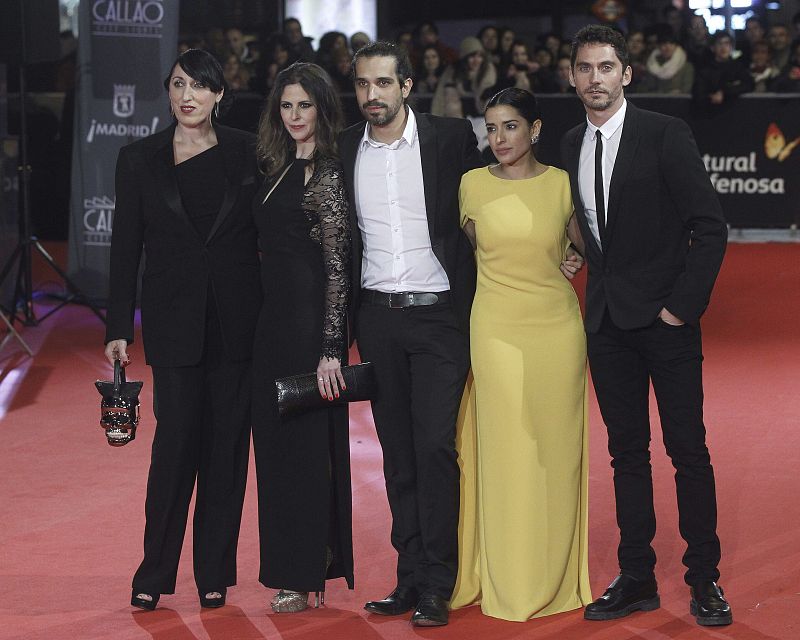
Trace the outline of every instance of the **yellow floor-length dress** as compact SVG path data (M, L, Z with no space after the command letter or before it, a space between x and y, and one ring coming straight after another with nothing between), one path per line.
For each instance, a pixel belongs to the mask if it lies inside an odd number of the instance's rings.
M576 293L558 268L567 244L565 228L573 210L567 173L550 166L540 176L522 180L507 180L492 175L487 167L466 173L460 189L462 224L473 220L477 239L478 282L471 318L472 373L461 407L457 439L462 475L459 532L459 573L450 608L479 603L484 614L516 622L579 608L591 601L587 556L587 468L586 343Z

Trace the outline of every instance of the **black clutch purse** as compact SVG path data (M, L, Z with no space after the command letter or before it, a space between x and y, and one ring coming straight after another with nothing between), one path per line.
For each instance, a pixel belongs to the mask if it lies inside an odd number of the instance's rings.
M122 446L134 440L137 426L139 421L139 394L143 385L142 381L126 381L125 371L118 359L114 365L114 381L96 381L95 385L102 397L100 425L104 429L109 446Z
M330 401L320 395L316 372L280 378L275 380L278 402L279 415L284 418L294 416L310 410L325 408L339 404L373 399L377 392L377 384L372 362L358 364L342 367L341 371L347 389L340 389L340 397Z

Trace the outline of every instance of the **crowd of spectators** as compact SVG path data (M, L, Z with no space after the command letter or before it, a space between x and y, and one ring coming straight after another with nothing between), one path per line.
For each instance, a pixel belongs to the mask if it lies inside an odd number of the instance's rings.
M800 92L800 14L790 24L765 25L757 16L747 19L745 29L734 34L722 31L711 34L702 15L687 15L668 4L661 16L661 21L642 30L632 30L626 34L634 76L627 93L692 94L697 103L712 110L746 92ZM572 93L569 81L569 41L557 33L517 34L511 27L488 24L459 43L442 42L435 22L425 21L413 28L397 31L394 41L408 51L415 73L416 93L430 95L432 113L468 117L479 115L486 100L498 90L512 86L529 89L536 93ZM266 94L280 70L297 61L315 62L326 69L342 93L351 93L350 66L353 53L370 41L370 36L361 32L350 35L335 30L321 35L315 49L313 39L304 35L300 21L288 17L282 30L263 39L236 28L212 29L203 36L183 37L180 48L201 47L215 53L223 64L230 88Z
M656 24L626 32L634 78L625 93L651 93L692 95L697 104L712 114L744 92L800 93L800 12L787 24L766 24L756 17L748 19L742 32L710 34L703 16L686 14L669 5ZM484 102L502 88L513 86L532 90L536 94L568 94L574 91L570 84L570 41L556 32L533 34L498 24L487 24L460 42L444 42L435 23L425 20L412 29L398 29L393 40L408 51L415 70L414 92L433 113L460 116L471 119L482 148L487 144L481 115ZM353 94L350 72L352 54L370 41L374 34L329 32L315 41L304 34L300 21L288 17L280 31L267 36L235 27L210 29L202 34L185 34L180 38L179 49L202 48L212 52L221 62L232 91L266 95L280 70L299 60L318 63L325 68L343 94ZM51 189L32 189L34 196L50 200L34 205L35 211L64 211L63 215L47 215L45 220L34 220L37 233L45 238L66 235L77 41L69 30L61 33L62 57L56 62L28 66L27 83L28 92L65 92L61 126L49 110L29 107L32 155L42 159L34 175L49 185L59 185L55 198ZM257 123L262 100L238 100L239 109L228 123L250 129ZM18 90L18 68L7 66L9 92ZM9 131L16 133L19 119L12 104L9 113ZM64 169L55 178L46 168L51 165ZM360 118L357 107L350 104L352 118Z

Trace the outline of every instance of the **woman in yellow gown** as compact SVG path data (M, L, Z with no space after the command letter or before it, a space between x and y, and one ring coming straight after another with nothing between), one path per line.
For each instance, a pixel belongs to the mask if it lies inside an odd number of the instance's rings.
M472 376L462 403L457 444L462 472L461 513L459 527L459 575L450 608L479 603L484 614L508 620L521 621L575 609L591 602L587 557L587 462L586 347L578 301L572 286L559 270L569 240L582 252L582 240L574 219L568 174L538 162L533 151L542 124L533 94L512 87L496 94L488 103L485 113L489 142L500 164L471 171L462 178L460 193L462 225L476 248L478 280L471 318Z

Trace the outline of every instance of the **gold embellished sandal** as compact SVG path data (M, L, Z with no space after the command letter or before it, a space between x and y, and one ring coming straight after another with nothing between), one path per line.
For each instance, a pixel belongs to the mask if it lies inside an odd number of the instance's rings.
M295 613L305 610L308 606L308 592L299 592L281 589L274 597L270 604L274 613Z

